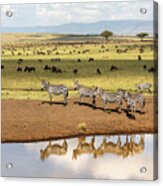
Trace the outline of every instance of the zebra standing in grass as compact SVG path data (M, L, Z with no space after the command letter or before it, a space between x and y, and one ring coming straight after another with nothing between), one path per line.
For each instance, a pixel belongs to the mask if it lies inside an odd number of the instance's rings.
M118 109L121 110L122 102L122 96L120 94L116 93L109 93L104 90L101 88L97 88L96 91L98 95L102 98L103 104L103 108L105 112L106 108L106 104L109 103L117 103L118 105Z
M80 96L80 103L81 105L82 98L85 97L90 97L92 100L92 104L94 108L96 105L95 101L96 97L96 90L85 86L78 83L78 80L74 82L74 89L77 90Z
M137 84L135 85L137 90L141 92L145 91L146 90L151 94L152 93L150 89L152 86L150 83L140 83L142 84Z
M136 110L136 104L139 103L141 105L142 109L144 108L145 104L145 99L143 95L144 94L132 94L128 92L127 91L122 89L118 89L118 94L121 95L126 102L127 106L127 109L129 109L133 112L137 111Z
M52 102L52 94L56 95L60 95L63 94L64 100L64 105L67 105L68 89L66 86L61 84L62 85L55 85L51 84L48 82L44 80L42 80L41 83L42 90L46 90L48 92L50 99L51 104Z

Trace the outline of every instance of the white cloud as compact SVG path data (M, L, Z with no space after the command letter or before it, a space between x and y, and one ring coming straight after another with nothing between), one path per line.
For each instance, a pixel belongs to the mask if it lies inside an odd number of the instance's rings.
M43 25L58 25L66 23L77 22L94 22L102 20L109 20L134 19L138 19L145 20L143 19L152 20L152 1L140 2L142 1L136 2L106 2L84 3L66 3L44 4L35 4L13 5L2 5L2 15L3 25L8 26L20 25L24 26ZM12 9L13 12L15 12L13 19L12 17L12 22L6 17L5 13L7 9ZM147 14L140 14L140 8L145 7L147 10Z

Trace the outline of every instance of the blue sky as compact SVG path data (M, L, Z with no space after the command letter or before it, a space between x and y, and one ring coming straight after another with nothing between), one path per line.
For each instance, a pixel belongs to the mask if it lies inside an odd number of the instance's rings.
M33 4L11 5L2 5L1 10L2 15L1 16L2 26L28 26L45 25L43 26L50 25L58 25L68 23L76 22L83 23L96 22L102 20L130 20L134 19L139 20L153 20L152 5L152 1L146 0L147 1L124 2L106 2L84 3L66 3L44 4ZM6 17L6 11L11 10L13 13L13 17ZM140 8L147 8L147 14L140 14Z

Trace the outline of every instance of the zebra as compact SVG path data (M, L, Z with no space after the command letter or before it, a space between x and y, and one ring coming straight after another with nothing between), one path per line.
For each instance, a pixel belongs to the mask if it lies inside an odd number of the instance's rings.
M56 95L60 95L63 94L64 99L64 103L65 107L67 105L68 89L65 85L59 84L61 85L55 85L51 84L48 82L44 80L42 80L41 83L42 90L46 90L48 92L50 99L51 104L52 102L52 94Z
M106 104L109 103L117 103L118 105L118 111L121 111L122 101L122 96L116 92L110 93L109 93L101 88L97 87L96 90L97 93L101 98L103 102L103 110L106 111Z
M130 112L135 112L136 110L136 104L139 103L140 103L140 104L142 108L143 109L145 105L145 99L143 95L144 94L132 94L127 91L123 89L118 89L118 94L123 97L123 98L125 101L127 105L127 109L130 110L132 111Z
M150 83L140 83L142 84L137 84L135 85L136 89L140 91L140 92L144 92L142 91L146 90L151 94L152 93L150 89L152 86Z
M96 102L95 98L96 100L96 90L92 88L87 87L78 83L78 80L74 82L74 90L77 90L80 96L80 104L83 102L81 102L83 97L90 97L92 100L92 105L95 109L96 103L94 102Z

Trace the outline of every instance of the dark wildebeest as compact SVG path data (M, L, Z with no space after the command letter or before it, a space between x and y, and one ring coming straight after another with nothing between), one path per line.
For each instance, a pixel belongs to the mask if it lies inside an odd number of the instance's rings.
M3 70L5 68L4 65L1 65L1 70Z
M93 62L94 60L94 58L89 58L88 62Z
M110 71L117 71L118 69L119 68L113 65L110 67Z
M138 55L138 61L141 61L142 59L141 55Z
M153 67L152 67L148 69L148 72L151 73L155 72L157 70Z
M55 95L60 95L62 94L64 98L64 105L67 105L68 89L66 86L61 84L59 85L50 84L50 83L44 80L42 80L41 83L42 90L46 90L48 92L50 99L51 104L52 102L52 97L53 93Z
M73 72L76 76L78 74L78 70L76 69L74 69Z
M46 70L51 70L51 67L47 65L45 65L43 69Z
M78 59L77 62L81 62L81 59Z
M17 70L17 72L22 72L23 71L21 67L18 67Z
M98 68L97 67L96 72L97 74L101 75L102 73L100 69Z
M146 64L145 66L144 64L143 69L146 70L147 68Z

